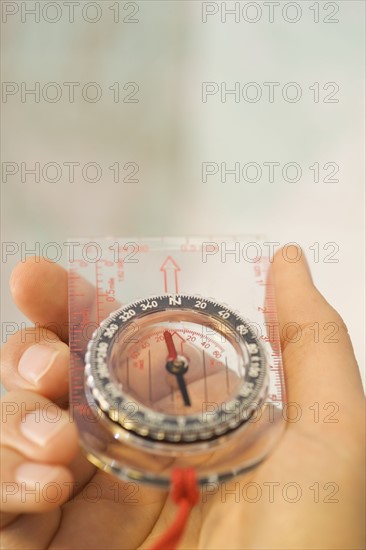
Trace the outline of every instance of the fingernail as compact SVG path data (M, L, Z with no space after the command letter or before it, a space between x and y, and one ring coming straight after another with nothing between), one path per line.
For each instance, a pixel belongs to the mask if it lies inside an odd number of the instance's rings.
M25 483L31 486L43 485L47 482L51 481L55 476L55 468L56 467L42 464L30 463L22 463L17 469L15 473L15 478L18 483Z
M40 344L35 344L28 348L21 357L18 366L18 372L23 378L32 384L36 385L39 380L43 377L52 366L57 356L60 352L52 347Z
M31 412L25 415L20 424L20 431L27 439L43 447L47 445L51 439L55 437L66 425L68 422L67 416L62 415L59 409L53 414L51 410L45 409L43 414L38 414L38 411Z

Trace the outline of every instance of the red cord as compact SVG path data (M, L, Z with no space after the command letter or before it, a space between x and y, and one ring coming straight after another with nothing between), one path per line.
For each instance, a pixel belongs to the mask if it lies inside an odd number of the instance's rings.
M184 532L191 508L198 502L199 494L197 483L196 474L194 469L175 469L172 473L171 481L172 485L171 492L171 498L179 507L177 515L173 523L151 548L150 550L175 550Z

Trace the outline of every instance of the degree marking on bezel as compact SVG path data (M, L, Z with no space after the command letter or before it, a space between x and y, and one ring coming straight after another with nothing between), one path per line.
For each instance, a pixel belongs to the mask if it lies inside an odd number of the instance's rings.
M85 359L86 364L85 368L86 384L97 404L106 414L111 421L116 422L124 428L144 437L149 437L158 441L175 442L182 441L191 442L218 437L234 429L239 425L244 424L249 420L244 415L257 397L262 401L266 390L267 367L266 358L261 342L254 335L248 322L235 311L210 299L201 296L181 294L167 294L141 299L126 305L114 312L102 322L99 328L94 333L88 344ZM115 336L137 319L150 315L156 312L170 309L181 310L190 310L213 318L232 330L244 343L247 349L250 360L247 377L236 397L230 400L240 404L243 420L237 421L237 409L231 413L225 410L217 413L217 421L203 422L199 419L202 415L196 414L184 417L184 423L182 417L156 412L135 401L141 421L135 424L127 417L127 421L122 419L118 421L114 406L117 400L119 405L125 405L126 395L121 389L114 385L113 392L107 390L113 385L109 377L100 375L98 368L105 374L108 370L106 359L113 344ZM135 310L139 305L157 300L158 305L148 310L141 311L126 319L120 319L124 312ZM112 337L108 337L108 327L113 323L120 325ZM193 303L198 300L207 304L204 309L195 309ZM169 297L181 298L181 305L170 303ZM218 310L229 312L229 316L226 320L218 314ZM258 372L256 377L249 376L249 370L254 366ZM257 347L257 351L254 355L249 349L254 343ZM163 419L159 425L154 424L154 419L158 416ZM237 327L244 325L247 330L243 331L237 331ZM96 353L101 350L101 351L96 361ZM111 392L116 399L111 399Z

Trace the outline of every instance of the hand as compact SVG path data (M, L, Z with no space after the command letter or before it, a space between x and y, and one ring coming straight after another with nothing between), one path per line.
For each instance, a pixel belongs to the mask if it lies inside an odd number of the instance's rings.
M222 549L347 549L363 548L363 423L364 395L350 340L342 320L314 287L305 260L294 263L285 262L279 252L273 266L279 319L281 328L291 322L301 326L301 336L296 343L282 342L288 402L296 402L301 411L299 422L288 423L286 431L269 457L254 470L227 483L193 509L181 548ZM176 507L163 491L139 486L135 503L114 498L116 483L122 496L127 485L92 467L79 451L77 433L65 407L68 393L67 298L67 274L60 266L44 261L29 260L16 268L11 278L11 289L14 300L23 313L43 328L22 330L10 338L3 348L1 368L4 386L10 391L3 397L1 481L2 493L2 547L17 549L116 549L149 548L175 517ZM338 343L326 343L328 323L336 323ZM243 491L249 485L261 489L262 495L254 504L252 492L244 499ZM340 408L333 418L339 422L327 423L324 417L333 410L324 410L331 402ZM283 492L292 483L300 487L301 495L297 502L288 502L295 497L293 491ZM47 418L36 418L30 411L47 410ZM77 482L77 494L69 499L69 487ZM314 341L314 322L319 323L319 342ZM324 502L332 491L337 502ZM272 482L274 490L272 503L269 497L269 486ZM96 486L102 493L102 498L94 498ZM319 420L315 416L314 403L318 403ZM38 498L24 491L33 488Z

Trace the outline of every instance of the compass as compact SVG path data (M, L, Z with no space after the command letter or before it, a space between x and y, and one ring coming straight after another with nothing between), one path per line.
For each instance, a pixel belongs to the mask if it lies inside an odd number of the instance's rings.
M182 448L187 453L220 445L230 436L244 429L255 410L261 407L267 397L268 383L268 364L262 344L248 322L238 313L227 306L199 296L176 294L167 294L143 299L127 305L115 311L102 323L89 342L85 359L85 389L88 402L112 431L129 445L177 455Z

